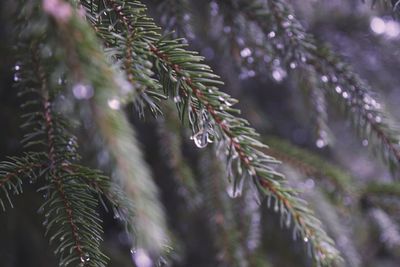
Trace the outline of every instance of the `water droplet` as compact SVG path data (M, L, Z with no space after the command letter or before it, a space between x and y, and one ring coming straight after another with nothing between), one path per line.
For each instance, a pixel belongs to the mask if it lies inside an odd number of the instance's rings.
M241 195L241 191L237 190L237 189L235 190L234 186L230 184L227 188L227 190L226 190L229 197L232 198L236 198L240 196Z
M277 43L276 46L277 49L282 50L284 49L284 45L281 43Z
M335 89L335 90L339 95L342 91L342 88L340 86L336 86Z
M382 118L380 116L376 116L375 120L377 123L381 123L382 122Z
M113 98L108 100L108 105L111 109L116 110L120 109L121 104L119 100L117 98Z
M21 78L19 73L15 73L13 78L14 82L18 82L22 79Z
M204 131L205 130L201 130L195 134L190 138L193 139L195 144L198 148L203 148L207 146L208 142L208 132Z
M230 33L231 31L231 27L227 26L226 25L223 29L224 33Z
M276 199L274 207L274 211L277 212L279 211L279 201L277 200Z
M327 144L324 139L319 138L316 142L316 146L319 148L322 148L326 146Z
M253 167L249 167L248 171L251 176L255 176L257 174L254 168Z
M225 105L228 105L226 106L230 107L237 103L238 102L232 99L228 99L224 101Z
M272 75L273 79L278 82L280 82L286 77L286 73L283 69L279 67L274 70L273 69Z
M289 21L285 21L282 23L282 27L284 28L288 28L291 24Z
M94 96L94 91L92 87L92 86L86 84L80 83L76 84L75 84L72 89L73 90L73 94L75 97L75 98L80 100L85 99L89 99Z
M174 102L177 103L181 102L181 97L179 96L175 96L173 99Z
M32 176L31 178L30 176L29 183L31 184L36 183L37 179L37 177L36 176Z
M313 179L310 178L306 180L304 184L305 189L310 190L311 190L315 187L315 183Z
M90 257L88 253L85 253L80 259L81 263L83 263L83 264L89 261L90 261Z
M141 248L139 248L135 251L136 250L131 250L132 258L135 263L137 267L149 267L153 266L153 261L145 250Z
M297 66L297 65L295 62L291 62L289 66L290 66L291 69L295 69Z
M378 17L373 17L370 23L370 27L373 32L377 34L382 34L384 33L386 29L386 25L384 20Z
M38 209L38 213L41 214L44 212L44 207L42 206Z
M329 79L326 75L325 75L321 76L321 78L322 82L326 83L330 80Z
M241 196L243 191L244 183L244 177L241 177L240 180L236 186L234 185L236 184L229 184L227 188L227 192L230 197L232 198L236 198Z
M343 98L346 99L349 97L349 92L348 94L345 90L342 94Z
M21 70L20 69L20 64L19 66L18 64L14 66L14 69L17 71Z
M272 31L268 33L268 37L272 39L273 38L277 35L276 34L274 31Z
M306 244L309 240L308 237L304 237L303 240Z
M250 49L246 47L247 48L242 49L240 53L241 57L249 57L252 53Z
M291 217L290 213L287 213L286 222L285 223L287 228L289 228L291 223Z
M399 36L400 32L400 24L398 22L391 20L390 20L386 22L386 26L385 33L389 38L395 38Z

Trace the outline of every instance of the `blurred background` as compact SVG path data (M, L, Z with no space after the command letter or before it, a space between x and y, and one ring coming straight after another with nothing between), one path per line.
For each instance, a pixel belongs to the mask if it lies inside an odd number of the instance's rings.
M268 62L268 55L257 55L239 39L229 40L230 29L221 19L226 13L216 1L146 0L150 15L169 32L177 25L182 26L175 34L186 38L192 50L199 51L225 83L222 89L240 101L238 105L244 117L262 134L261 139L271 146L270 153L287 164L280 169L291 177L290 184L301 191L336 242L346 261L345 266L395 267L400 265L400 197L364 193L357 190L372 181L390 182L393 178L384 165L370 152L368 140L357 138L348 119L329 104L326 113L329 118L329 141L320 138L316 129L312 99L318 97L308 91L301 73L282 69L271 69L268 64L257 64L258 60ZM293 241L291 230L281 226L279 216L263 202L260 213L254 206L256 202L247 193L238 198L230 199L224 172L224 166L214 159L212 148L199 150L190 139L191 133L180 125L174 105L164 105L165 117L154 118L149 113L142 120L131 106L127 108L156 182L161 190L161 198L168 215L168 221L175 248L170 260L172 266L206 267L211 266L271 266L288 267L312 266L301 241ZM379 95L394 121L400 121L400 48L400 25L393 16L391 2L379 1L343 0L320 1L292 1L296 15L309 32L321 41L328 42ZM36 192L37 187L27 184L23 195L15 198L14 208L0 214L0 267L44 267L57 266L57 262L44 235L41 216L37 212L43 199ZM21 153L20 104L14 84L11 25L7 12L6 1L0 1L0 159ZM131 259L129 242L121 225L104 210L100 210L104 220L105 238L103 250L111 259L110 266L134 266ZM87 164L101 169L108 173L109 156L93 144L91 129L83 124L77 131L83 160ZM174 5L187 4L187 9L178 17L173 16ZM76 117L83 122L84 112ZM339 187L331 180L343 182ZM175 20L180 19L185 23L179 25ZM227 194L219 194L222 188Z

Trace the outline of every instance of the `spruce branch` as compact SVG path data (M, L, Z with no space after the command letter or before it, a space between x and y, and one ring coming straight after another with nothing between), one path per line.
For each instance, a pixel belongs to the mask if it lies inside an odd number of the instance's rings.
M43 70L43 63L37 46L35 43L31 50L32 60L32 64L36 77L34 76L40 90L43 114L43 123L45 134L45 142L48 150L47 154L49 166L44 174L49 183L40 190L47 190L48 198L40 209L45 213L45 218L46 234L51 234L50 242L57 240L58 245L55 251L60 257L60 266L68 266L80 264L82 266L106 266L107 257L100 250L100 246L102 230L98 213L96 211L97 205L97 201L93 196L76 178L76 174L64 173L62 166L74 160L75 148L71 148L75 143L70 144L72 139L67 129L63 127L63 123L60 115L55 113L52 106L54 97L50 88L51 84L48 79L47 73ZM59 228L59 222L63 222L61 228ZM70 149L67 148L69 143Z
M237 1L239 8L234 8L230 1L220 0L221 4L231 6L231 11L243 15L247 20L256 24L264 33L266 37L270 36L275 45L272 53L279 56L281 64L286 64L286 69L290 69L293 62L296 68L310 68L320 76L321 82L320 86L326 88L328 94L333 100L335 106L344 107L345 114L351 120L356 131L361 137L371 139L369 143L373 146L376 151L381 151L382 157L392 171L396 170L400 160L399 133L393 122L389 119L382 105L376 95L360 77L353 72L352 68L339 57L329 48L318 43L314 37L307 32L295 16L290 4L283 0L262 2L264 1Z
M76 83L80 83L82 79L88 80L95 90L94 96L90 101L93 117L108 148L114 158L116 166L116 173L128 197L133 201L135 217L132 223L135 233L132 252L133 258L137 261L145 258L149 261L159 257L165 248L167 241L167 237L163 210L158 200L158 192L137 143L133 129L122 109L126 96L133 92L134 88L125 79L122 75L117 75L116 71L110 68L98 43L95 35L83 18L74 12L66 19L60 18L58 13L52 10L47 10L48 14L54 19L61 36L72 36L76 38L65 40L61 44L69 53L70 57L67 63L72 71L72 78ZM62 1L56 1L62 5L67 4ZM78 64L78 68L73 67Z
M140 116L144 116L144 108L148 106L154 115L161 114L160 108L158 104L159 100L165 98L161 86L156 79L153 78L152 64L149 58L149 52L146 46L148 39L152 40L160 35L157 33L159 29L151 20L140 15L146 8L139 3L134 1L121 1L107 0L103 2L96 3L93 1L80 1L86 12L89 21L93 24L97 34L104 42L107 54L117 62L126 73L127 82L135 89L128 98L134 102L136 108ZM112 7L115 13L111 14L112 13L102 10ZM130 18L130 20L125 17L125 13Z
M161 73L160 76L171 76L169 91L174 91L178 80L179 99L178 104L183 116L188 116L194 133L194 138L197 146L203 147L208 143L209 134L218 144L220 151L226 151L228 168L238 168L238 174L234 179L234 191L239 190L246 176L252 180L261 194L275 198L277 210L289 221L293 217L295 237L298 233L306 243L310 242L313 256L316 261L327 266L331 261L339 258L337 252L333 247L332 241L321 228L320 222L313 217L312 211L305 207L303 201L299 199L297 194L287 186L285 178L274 170L270 165L278 163L275 159L263 153L260 149L266 147L256 139L258 135L253 129L249 127L247 122L232 115L229 111L238 112L230 106L237 101L218 90L216 86L220 83L211 72L208 66L200 63L201 58L180 48L174 49L168 49L173 41L161 42L151 48L157 60L156 65ZM230 166L237 158L237 167ZM167 73L162 73L165 69Z
M194 52L184 50L185 45L178 40L167 40L161 39L146 42L155 62L156 72L162 81L164 89L174 98L182 119L187 118L194 134L193 138L198 147L205 147L213 138L220 146L218 150L228 155L228 168L237 173L234 182L234 191L238 190L246 177L252 180L262 195L269 195L275 198L277 208L290 224L292 217L294 228L295 236L299 235L304 241L310 245L314 259L320 264L327 265L340 258L331 240L322 229L319 221L314 218L312 211L308 209L297 193L289 188L283 176L275 171L271 165L278 162L274 159L264 154L260 149L266 146L256 139L258 135L248 124L245 120L236 117L231 114L240 112L230 106L238 101L219 91L217 86L223 84L207 65L202 63L203 59ZM132 13L122 13L119 18L129 25L133 24ZM117 0L108 0L110 9L118 15L119 5L113 5Z
M98 196L104 208L108 211L108 205L104 202L103 198L105 198L111 206L114 217L123 222L127 232L134 236L135 234L135 229L133 228L132 221L135 215L134 212L134 206L131 200L127 196L120 186L112 182L109 177L105 176L101 171L92 169L78 164L64 164L62 167L64 171L72 175L79 176L79 179L85 180L84 181L88 190L93 194Z

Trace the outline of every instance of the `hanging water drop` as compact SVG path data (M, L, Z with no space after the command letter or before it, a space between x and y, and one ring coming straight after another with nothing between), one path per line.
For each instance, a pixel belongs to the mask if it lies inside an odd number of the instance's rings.
M304 237L303 240L306 244L309 240L308 237Z
M49 191L47 190L43 193L43 197L46 201L49 196Z
M19 73L15 73L13 78L14 82L19 82L21 80L20 75Z
M94 91L92 87L92 86L86 84L80 83L76 84L72 87L73 95L74 95L76 99L82 100L83 99L89 99L94 96Z
M283 69L279 67L279 68L274 69L272 73L272 76L275 81L280 82L286 77L286 73Z
M173 99L174 102L177 103L181 102L181 97L179 96L175 96Z
M37 179L37 177L36 176L32 176L31 178L30 176L29 183L32 184L36 183Z
M90 261L90 257L88 253L86 253L82 256L81 256L80 260L83 265L87 262Z
M138 248L136 251L132 249L131 251L132 257L133 260L137 267L149 267L153 266L153 261L145 250L141 248Z
M224 33L230 33L231 31L231 27L229 26L225 26L223 29Z
M342 91L342 88L340 86L336 86L335 89L335 90L339 95Z
M286 222L285 223L287 228L289 228L291 223L291 217L290 213L288 213L286 218Z
M350 96L349 95L345 90L342 94L343 98L346 99Z
M282 23L282 27L284 28L288 28L291 24L289 21L285 21Z
M297 66L297 65L295 62L291 62L289 66L290 66L291 69L295 69Z
M326 75L325 75L321 76L321 78L322 82L326 83L330 80L329 79Z
M203 148L207 146L208 142L208 132L204 131L205 130L201 130L195 134L190 138L193 139L195 144L198 148Z
M239 183L239 184L235 189L235 186L231 184L227 187L227 192L229 197L234 198L240 197L242 195L243 185L243 180L245 179L242 179Z
M120 220L120 216L119 212L115 212L113 218L118 220L119 218Z
M20 65L16 64L18 65L15 65L14 69L16 70L14 71L19 71L20 69Z
M327 145L326 141L321 138L320 138L316 141L316 145L318 148L322 148L326 146Z
M252 53L252 52L249 48L245 47L247 48L242 49L240 52L241 57L246 58L244 57L249 57Z
M369 142L367 139L363 139L365 140L362 140L362 144L364 147L368 146Z
M273 38L277 35L276 34L274 31L272 31L268 33L268 37L272 39Z
M248 171L251 176L255 176L257 174L254 168L252 167L251 166L248 170Z
M38 211L38 214L42 214L44 211L44 207L42 206L38 209L37 213Z
M116 110L120 109L121 104L120 101L116 98L111 98L113 99L109 99L107 103L108 103L108 105L111 109Z
M276 199L274 207L274 211L277 212L279 211L279 201L277 200Z

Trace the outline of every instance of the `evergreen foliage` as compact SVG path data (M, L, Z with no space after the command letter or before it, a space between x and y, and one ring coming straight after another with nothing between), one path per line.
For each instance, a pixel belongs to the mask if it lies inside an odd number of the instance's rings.
M178 189L173 191L184 203L174 206L179 220L192 220L205 210L211 236L212 248L204 248L205 253L214 250L219 266L269 266L272 261L266 254L268 244L263 239L273 223L264 217L270 214L280 220L280 227L288 229L295 244L300 244L309 256L305 261L311 266L362 266L356 242L347 236L353 226L349 221L355 203L362 205L365 214L360 215L371 219L385 242L385 247L395 255L400 245L400 236L397 224L399 211L390 207L391 200L397 204L400 190L397 182L383 183L378 179L363 186L354 177L315 154L275 137L263 137L244 119L236 106L239 101L223 91L224 82L206 62L205 58L188 48L190 41L196 39L194 13L196 2L185 0L167 0L147 3L160 14L160 28L148 14L147 5L137 0L21 0L4 4L12 9L10 21L14 55L14 82L21 101L24 154L0 161L0 206L5 211L13 202L14 195L20 195L24 184L32 184L45 199L38 211L44 218L45 233L58 259L59 266L105 266L112 264L102 246L104 228L101 211L108 210L124 225L134 264L139 267L172 266L185 254L185 238L175 233L171 223L165 198L174 198L169 194L160 196L160 171L151 170L135 134L142 129L131 121L135 116L154 123L152 131L159 139L157 144ZM240 71L239 78L250 78L266 70L271 81L280 82L290 75L296 89L308 103L317 149L334 145L334 135L330 128L330 109L335 108L349 121L362 142L366 142L374 153L380 154L395 180L400 162L400 137L396 126L376 93L335 50L305 29L288 0L218 0L206 1L210 8L208 17L219 37L216 43L226 51L222 58L227 59ZM87 163L85 149L104 150L107 167ZM196 147L204 149L192 158L186 157L188 131ZM93 144L83 145L78 138L81 129L93 132ZM314 177L318 188L313 193L299 188L299 184L314 184ZM392 0L393 12L398 10L398 3Z

